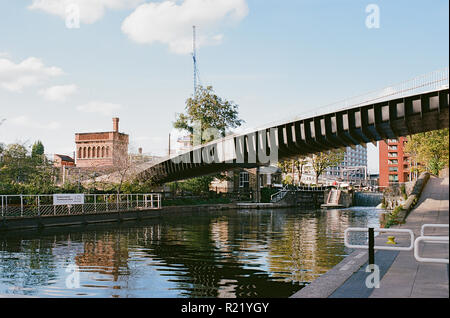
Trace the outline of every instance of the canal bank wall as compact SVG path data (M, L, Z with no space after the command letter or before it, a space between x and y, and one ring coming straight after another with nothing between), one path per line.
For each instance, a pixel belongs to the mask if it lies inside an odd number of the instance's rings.
M239 209L274 209L296 207L307 209L319 208L324 201L325 197L325 192L300 192L279 203L238 203L202 205L174 206L166 206L159 209L143 209L120 211L114 211L91 213L82 214L62 215L29 216L17 217L8 217L0 219L0 232L11 231L25 229L39 229L44 228L94 224L105 223L114 223L135 220L139 220L157 218L168 215L190 215L203 212Z

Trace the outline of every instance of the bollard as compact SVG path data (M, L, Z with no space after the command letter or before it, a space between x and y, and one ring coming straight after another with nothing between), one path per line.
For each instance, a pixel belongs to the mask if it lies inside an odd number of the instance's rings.
M374 249L374 228L370 228L369 227L368 232L369 237L368 246L369 262L369 266L375 264ZM373 272L373 266L371 266L372 270Z

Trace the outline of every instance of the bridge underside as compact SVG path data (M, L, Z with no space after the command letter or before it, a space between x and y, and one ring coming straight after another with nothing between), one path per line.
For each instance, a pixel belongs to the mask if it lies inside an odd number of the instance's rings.
M390 100L373 104L355 107L340 111L290 122L251 133L239 136L227 137L159 163L140 173L138 178L142 180L150 179L157 183L162 183L217 173L238 168L252 168L267 165L270 157L276 156L278 160L293 158L300 155L308 155L325 151L385 140L449 127L449 88Z

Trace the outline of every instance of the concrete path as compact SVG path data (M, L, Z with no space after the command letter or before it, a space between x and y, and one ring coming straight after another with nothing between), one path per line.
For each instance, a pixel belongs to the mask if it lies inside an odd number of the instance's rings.
M380 288L374 290L370 296L372 298L402 298L406 297L419 298L431 297L434 298L449 298L449 278L448 265L444 264L426 263L417 262L412 251L402 251L398 255L389 269L380 282ZM405 224L393 228L404 228L413 230L416 239L420 234L422 224L449 224L449 181L448 177L443 179L431 177L428 182L422 194L417 206L408 217ZM449 248L448 244L442 244L424 243L419 246L421 256L426 257L449 258ZM427 235L448 235L448 230L438 229L429 229L424 233Z
M369 274L365 272L367 264L367 251L356 250L334 268L311 283L292 296L292 298L309 298L313 297L326 298L422 298L430 297L435 298L449 298L449 268L447 264L425 263L417 262L414 256L414 251L376 251L375 256L375 264L379 265L380 271L380 284L379 288L368 289L365 284L366 279ZM428 182L415 209L409 215L405 224L391 227L396 228L410 229L414 232L415 238L420 237L422 224L449 224L449 179L431 177ZM424 257L449 258L449 244L422 243L420 247L420 256ZM399 246L408 246L410 242L409 235L397 234L395 239ZM448 235L448 229L428 229L424 235ZM381 234L376 237L375 245L385 245L388 236L393 234Z

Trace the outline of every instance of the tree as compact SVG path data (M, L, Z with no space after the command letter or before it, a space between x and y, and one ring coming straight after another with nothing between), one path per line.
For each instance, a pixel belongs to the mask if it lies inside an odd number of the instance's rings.
M318 184L319 176L329 167L334 166L342 162L344 158L344 151L340 150L338 151L320 152L320 153L312 155L311 160L312 165L315 175L315 183Z
M203 132L210 128L217 129L223 138L225 136L227 129L239 127L244 121L238 118L238 106L232 102L223 99L217 96L214 92L212 86L207 86L206 88L199 86L195 95L187 99L186 104L186 114L177 114L177 118L174 124L175 128L188 131L191 135L194 134L194 127L196 123L200 123L200 131ZM203 136L199 136L202 144L210 141Z
M214 129L218 131L221 137L225 136L228 129L239 127L244 121L238 118L238 105L217 96L211 86L204 87L198 86L196 94L186 100L186 114L177 114L177 118L173 125L175 128L185 130L191 134L191 143L195 141L202 144L212 141L215 136L209 136L205 133L209 129ZM187 183L188 188L195 192L204 191L208 188L211 182L216 178L221 179L226 178L221 174L214 176L207 176L195 178ZM198 133L200 135L193 135Z
M438 130L408 136L404 151L410 154L413 160L414 160L427 170L436 175L438 175L440 170L441 170L448 165L449 157L449 128Z
M303 172L304 167L308 162L308 158L305 156L300 156L295 159L287 160L285 160L278 162L278 166L282 171L282 173L287 174L291 173L292 174L291 178L287 178L290 180L286 183L293 183L295 174L296 171L297 173L299 183L301 183L301 180Z
M35 160L36 160L40 163L42 163L44 160L44 147L43 143L39 140L35 142L32 147L31 157Z
M11 144L5 147L3 145L0 150L0 191L10 194L27 193L33 194L42 193L51 193L54 189L54 172L51 164L43 161L37 161L30 155L28 150L24 145L18 144Z

